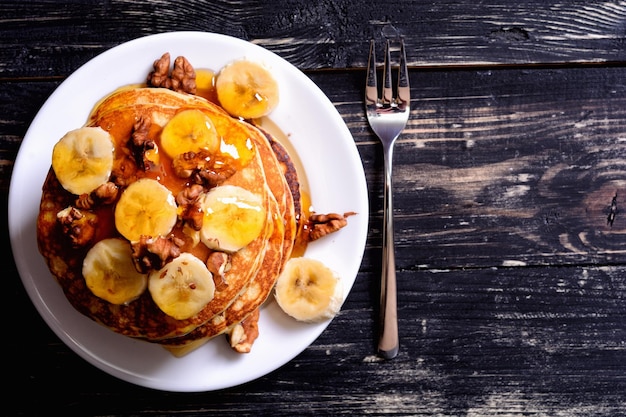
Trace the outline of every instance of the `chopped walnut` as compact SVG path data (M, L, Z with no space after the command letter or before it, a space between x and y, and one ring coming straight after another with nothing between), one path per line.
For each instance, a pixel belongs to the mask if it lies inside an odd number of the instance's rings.
M231 167L227 167L219 170L211 169L207 169L207 168L199 170L193 178L195 182L205 184L211 187L217 186L227 180L228 178L236 173L235 169Z
M240 353L249 353L255 340L256 340L259 334L258 320L259 320L260 313L259 309L255 309L249 316L240 323L234 326L227 335L231 348Z
M76 200L75 204L78 209L90 209L102 204L112 204L117 198L119 190L118 186L111 182L106 182L98 187L90 193L86 193L79 196Z
M226 273L230 270L231 266L230 255L223 252L218 251L211 253L208 258L206 264L208 269L213 275L213 279L215 283L217 292L218 291L222 290L229 285L226 278Z
M198 201L204 189L201 185L194 184L180 191L176 197L176 201L178 205L186 205L194 203Z
M161 236L154 238L147 236L141 236L139 241L135 242L131 242L132 256L134 265L138 272L145 273L155 269L157 270L161 268L172 259L177 257L181 254L180 247L185 243L172 235L166 238Z
M119 189L114 183L110 182L106 182L98 187L92 193L96 202L100 202L104 204L111 204L116 200L118 195Z
M226 164L220 164L221 168L216 168L216 161L206 152L194 152L190 151L179 155L174 158L172 162L173 169L176 175L181 178L189 178L193 183L203 185L209 187L213 187L222 183L237 171Z
M149 87L158 87L170 89L179 92L183 92L191 94L196 94L196 84L195 80L196 76L194 68L185 57L180 56L175 59L173 70L170 75L170 55L167 51L159 59L155 60L153 66L154 70L150 72L147 81Z
M311 214L309 217L304 229L306 233L307 241L311 242L321 238L342 228L347 225L347 217L348 217L357 213L349 212L342 215L337 213L321 214Z
M63 233L70 239L74 247L82 247L89 243L94 238L97 222L97 216L89 211L82 211L75 207L70 206L57 213L57 218L61 225Z
M113 183L119 187L124 187L129 185L134 182L138 179L138 168L133 158L128 156L126 157L117 159L114 163L114 166L110 178Z
M193 229L197 231L202 228L204 214L202 209L201 200L202 193L205 189L200 185L194 184L180 191L176 197L176 201L181 210L180 218Z
M228 339L231 346L233 349L240 342L245 340L245 331L242 324L240 323L236 323L238 324L234 325L228 334Z
M200 169L203 163L203 156L192 151L177 155L172 162L172 167L175 174L179 177L184 179L192 176L194 172Z
M76 207L80 209L85 209L85 210L93 208L96 205L92 197L91 193L85 193L80 195L79 195L75 202Z
M150 167L150 162L145 155L147 151L155 148L156 144L153 140L149 139L148 134L152 123L150 119L141 115L140 118L133 124L133 130L128 144L137 165L140 169L145 170Z

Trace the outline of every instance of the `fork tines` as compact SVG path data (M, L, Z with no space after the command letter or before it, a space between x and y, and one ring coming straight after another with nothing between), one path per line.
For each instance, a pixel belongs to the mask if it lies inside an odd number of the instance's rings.
M387 38L385 48L385 57L383 67L383 81L382 96L379 95L376 72L375 41L371 39L366 84L366 104L369 106L374 104L378 107L387 108L398 108L398 110L404 111L410 100L410 90L404 41L401 37L398 41L393 41ZM391 54L392 50L392 42L399 43L400 56L398 68L397 89L396 97L394 99L393 90Z

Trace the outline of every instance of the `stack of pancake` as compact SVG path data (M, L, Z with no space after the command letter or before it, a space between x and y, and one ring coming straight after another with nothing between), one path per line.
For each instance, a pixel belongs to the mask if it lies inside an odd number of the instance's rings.
M130 139L139 119L151 120L148 139L157 143L160 132L170 119L183 109L199 109L210 117L221 137L233 137L252 151L251 157L219 185L239 186L261 196L267 216L265 224L257 238L242 249L228 255L230 268L220 277L214 276L216 286L214 298L197 314L187 319L177 320L160 311L147 290L135 301L119 305L110 303L94 295L85 284L81 269L86 252L99 240L119 236L113 217L115 202L102 203L88 210L97 217L96 235L84 246L72 246L57 219L57 214L68 207L76 206L78 197L62 188L52 168L44 184L37 229L37 237L40 251L69 301L79 312L120 334L160 344L177 356L182 356L215 336L230 333L234 327L258 317L258 310L270 293L285 263L291 255L298 233L301 210L299 186L295 168L284 148L269 134L250 124L230 116L220 107L200 97L160 88L133 86L117 90L97 104L90 115L87 125L101 127L112 135L115 146L115 162L111 180L122 190L137 179L147 177L156 179L170 189L174 195L189 186L189 179L177 178L171 168L171 160L162 155L146 167L140 167L133 153ZM180 220L172 231L182 252L189 252L206 262L213 251L193 236Z

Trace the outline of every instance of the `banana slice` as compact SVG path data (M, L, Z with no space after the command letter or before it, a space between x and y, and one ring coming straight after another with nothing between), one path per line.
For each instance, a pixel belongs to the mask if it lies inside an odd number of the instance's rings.
M78 195L91 192L100 185L108 181L113 166L114 152L114 143L109 133L99 127L82 127L66 133L54 146L52 156L52 167L63 188L72 193Z
M87 286L94 295L116 305L129 303L139 297L146 289L148 285L148 279L147 274L141 274L136 270L132 260L132 251L129 243L119 238L110 238L99 241L89 250L83 262L82 273Z
M168 315L178 320L183 320L191 317L198 313L214 298L215 286L212 275L203 261L188 252L185 252L165 265L161 270L150 273L148 281L148 289L154 301L161 310Z
M267 216L261 196L239 186L223 185L211 189L205 196L202 203L204 214L203 223L200 233L200 239L208 247L212 249L230 252L236 252L255 240L261 233L267 220Z
M333 271L320 261L308 258L299 257L290 259L286 264L276 283L275 290L275 298L283 311L297 320L307 322L317 322L332 318L338 313L343 302L343 290L339 276Z
M243 59L234 61L222 68L218 74L215 86L219 102L224 109L233 116L249 119L259 118L268 114L275 108L279 100L279 91L278 84L269 69L255 62Z
M142 235L154 237L167 235L175 225L177 220L177 206L173 195L168 188L153 179L143 178L129 185L122 193L115 209L115 225L120 234L130 241L138 241Z
M197 109L190 109L181 111L171 118L164 127L161 133L160 142L162 150L169 156L173 158L181 154L192 151L197 153L202 150L213 153L219 150L220 142L217 132L209 116Z

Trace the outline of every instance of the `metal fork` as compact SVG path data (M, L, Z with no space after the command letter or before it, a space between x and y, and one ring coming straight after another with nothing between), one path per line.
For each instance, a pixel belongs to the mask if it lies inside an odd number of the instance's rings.
M373 131L379 138L383 147L385 175L384 179L383 236L383 251L382 266L378 352L384 359L392 359L397 355L399 348L398 326L397 319L397 300L393 222L392 158L394 145L396 140L405 127L409 117L410 109L410 91L404 42L400 38L400 56L397 85L396 96L393 96L391 65L391 40L386 42L383 76L382 96L379 96L376 71L375 42L371 39L365 93L365 102L368 121Z

